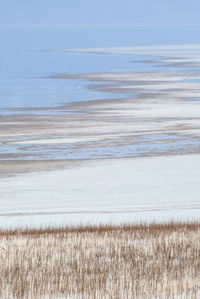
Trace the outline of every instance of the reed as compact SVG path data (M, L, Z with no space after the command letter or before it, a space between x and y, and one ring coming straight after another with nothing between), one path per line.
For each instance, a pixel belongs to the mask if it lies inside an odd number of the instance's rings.
M127 224L116 226L110 225L65 227L32 229L28 228L16 230L0 230L0 298L78 298L120 298L200 298L200 223L196 222L187 223L175 222L170 222L165 224L156 223L131 225Z

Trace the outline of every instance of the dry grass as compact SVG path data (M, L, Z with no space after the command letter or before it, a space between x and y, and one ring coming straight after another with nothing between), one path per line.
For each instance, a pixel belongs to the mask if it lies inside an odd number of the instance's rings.
M113 226L109 225L56 228L36 229L27 229L16 231L0 231L0 298L60 298L115 298L200 298L200 223L171 223L166 224L134 225Z

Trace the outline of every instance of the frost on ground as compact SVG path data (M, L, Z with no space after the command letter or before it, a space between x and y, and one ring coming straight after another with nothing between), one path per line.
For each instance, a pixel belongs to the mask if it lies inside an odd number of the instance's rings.
M166 224L135 225L111 226L107 225L103 226L71 227L47 229L10 231L1 231L1 238L0 257L1 261L0 276L0 298L6 298L117 298L198 298L200 287L199 275L200 261L200 223L175 223L171 222Z

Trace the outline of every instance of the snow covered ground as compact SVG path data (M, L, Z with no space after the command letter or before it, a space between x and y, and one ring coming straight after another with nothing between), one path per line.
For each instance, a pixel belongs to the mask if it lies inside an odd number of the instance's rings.
M160 221L171 219L180 220L193 219L199 219L200 215L200 202L199 198L200 190L200 180L199 176L200 162L200 155L170 156L143 158L133 158L106 160L93 160L79 167L67 168L62 170L42 171L38 172L21 174L13 177L2 178L0 182L0 221L1 225L15 227L23 225L33 226L44 225L89 223L108 222L116 223L123 222L147 221L151 220Z

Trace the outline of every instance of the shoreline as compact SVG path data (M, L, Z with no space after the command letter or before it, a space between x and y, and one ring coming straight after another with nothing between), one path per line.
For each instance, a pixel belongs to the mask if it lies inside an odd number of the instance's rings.
M100 91L115 92L124 95L119 99L107 99L76 102L54 107L42 107L14 109L0 118L0 139L1 145L0 162L0 194L2 199L0 207L0 224L5 226L10 225L14 227L24 226L30 223L38 225L45 223L51 225L70 223L76 224L81 221L84 223L132 221L144 221L160 220L199 219L200 213L198 197L200 190L198 178L200 143L200 118L199 114L200 98L199 82L192 82L196 79L200 80L200 72L183 71L185 72L98 73L70 75L60 74L48 77L52 79L61 78L66 79L71 77L99 83L87 88L95 88Z
M82 102L59 108L62 113L54 113L45 115L44 113L35 115L30 114L3 115L0 120L0 128L3 129L0 135L2 153L1 151L0 160L62 160L108 158L135 157L146 156L188 154L199 152L200 146L200 119L198 111L200 101L187 101L171 95L171 88L168 94L164 94L160 97L160 92L154 95L150 94L141 95L136 99L123 99ZM52 107L47 111L54 111ZM67 113L73 109L73 112ZM57 111L58 107L54 109Z

